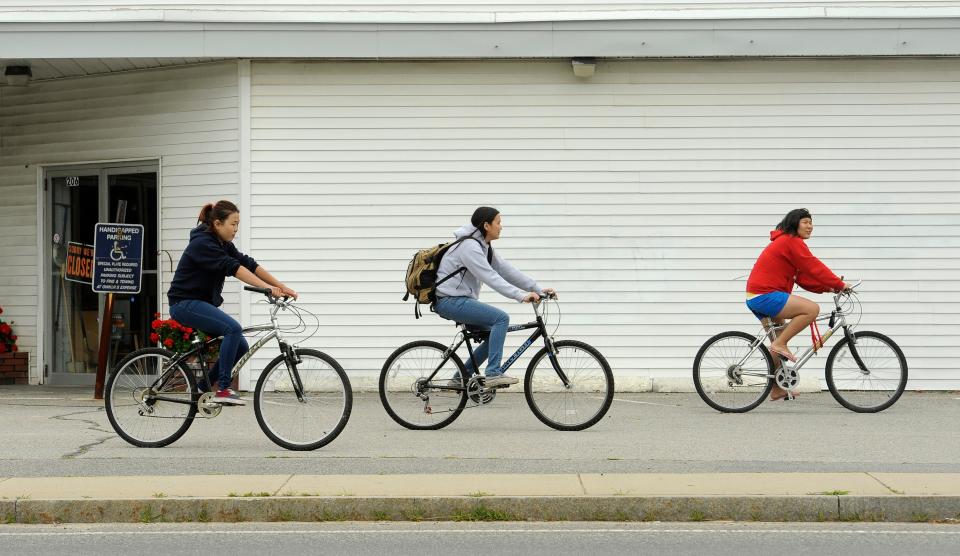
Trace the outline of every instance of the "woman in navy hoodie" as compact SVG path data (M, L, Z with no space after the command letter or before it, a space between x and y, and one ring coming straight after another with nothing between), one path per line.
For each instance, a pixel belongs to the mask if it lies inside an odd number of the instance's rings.
M270 289L274 297L288 296L296 298L298 294L276 279L252 258L239 252L232 242L237 233L239 224L239 211L231 201L221 200L215 204L209 203L202 208L198 218L198 226L191 231L189 243L182 255L168 293L171 316L181 323L215 336L223 335L218 366L218 388L214 401L225 404L244 405L238 394L230 388L232 367L248 351L248 345L241 332L242 326L218 307L223 304L222 291L226 276L232 276L252 286Z

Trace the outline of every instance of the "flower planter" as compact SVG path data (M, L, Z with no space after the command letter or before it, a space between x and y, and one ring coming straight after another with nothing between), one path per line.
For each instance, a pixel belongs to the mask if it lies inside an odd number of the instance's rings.
M29 360L29 352L8 352L0 354L0 385L23 384L28 384Z

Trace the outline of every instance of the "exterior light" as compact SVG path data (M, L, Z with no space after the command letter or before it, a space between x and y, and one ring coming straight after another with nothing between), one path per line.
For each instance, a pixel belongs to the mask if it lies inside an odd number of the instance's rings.
M13 86L26 86L32 76L32 72L29 66L16 65L6 66L4 73L7 84Z
M580 78L588 78L594 75L596 67L596 58L574 58L572 61L572 67L574 75Z

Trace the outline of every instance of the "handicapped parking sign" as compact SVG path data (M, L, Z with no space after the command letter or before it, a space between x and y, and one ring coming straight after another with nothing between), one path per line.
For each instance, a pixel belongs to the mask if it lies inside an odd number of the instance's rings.
M137 224L97 223L95 228L93 279L92 290L99 293L135 294L140 292L141 286L144 226Z

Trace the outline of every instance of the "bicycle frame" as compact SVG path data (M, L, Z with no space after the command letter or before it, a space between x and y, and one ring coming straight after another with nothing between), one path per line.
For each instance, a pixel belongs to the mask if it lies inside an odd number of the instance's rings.
M834 294L834 303L835 307L831 312L819 315L814 322L828 322L828 328L826 332L800 355L792 366L794 370L798 371L824 346L827 341L837 330L842 328L845 336L849 341L851 354L862 372L869 374L869 371L857 352L855 345L856 340L846 321L845 315L840 304L842 293ZM776 337L776 332L786 327L786 323L773 325L763 324L749 352L737 364L740 368L763 342L765 337L773 341ZM785 358L781 358L781 365L785 364ZM769 318L764 320L769 322Z
M536 320L521 325L512 325L507 328L508 333L522 330L535 329L534 333L501 365L501 369L504 373L515 363L532 344L542 337L545 345L549 351L551 364L566 388L570 386L569 380L554 356L553 341L546 329L546 325L541 310L541 302L533 303ZM466 343L470 359L475 371L479 374L479 366L476 361L471 340L483 342L482 338L487 335L489 331L470 331L466 325L461 325L461 331L457 334L463 337L458 342L447 349L445 356L425 381L431 382L439 371L461 346ZM438 384L431 384L431 388L460 391L466 388L466 383L459 386L449 386Z
M276 316L279 310L289 304L279 299L271 310L270 317L270 324L255 325L243 328L241 334L247 334L267 331L266 335L250 346L248 350L236 363L231 370L231 377L236 377L240 369L267 343L276 337L299 402L304 402L303 386L296 365L302 362L297 358L295 350L296 346L292 346L283 339ZM173 375L173 370L183 361L191 355L196 355L201 369L207 370L207 362L204 356L207 347L223 339L223 335L202 342L198 339L194 339L192 349L182 353L171 359L165 370L151 386L152 389L162 388ZM188 402L181 399L155 395L154 400L164 401L183 404L193 404L195 400ZM208 377L204 371L203 379L210 386Z

